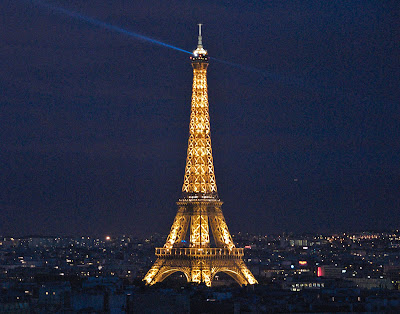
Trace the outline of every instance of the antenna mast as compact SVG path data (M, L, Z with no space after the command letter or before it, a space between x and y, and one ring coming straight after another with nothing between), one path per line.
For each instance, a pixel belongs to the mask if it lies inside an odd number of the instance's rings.
M198 24L199 28L198 43L198 48L203 48L202 41L201 26L204 24Z

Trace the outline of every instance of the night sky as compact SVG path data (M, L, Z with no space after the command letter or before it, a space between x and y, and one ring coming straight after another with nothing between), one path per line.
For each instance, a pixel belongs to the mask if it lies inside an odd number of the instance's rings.
M268 234L282 232L329 232L372 229L378 230L400 228L400 108L400 6L398 1L236 1L208 1L48 0L53 4L190 51L196 48L198 23L203 23L203 42L211 57L240 65L234 66L211 59L208 71L208 81L214 163L219 195L224 204L223 211L230 230ZM140 40L61 14L29 0L1 0L0 9L0 235L84 235L168 233L177 209L175 203L181 195L186 155L191 96L192 70L188 54Z

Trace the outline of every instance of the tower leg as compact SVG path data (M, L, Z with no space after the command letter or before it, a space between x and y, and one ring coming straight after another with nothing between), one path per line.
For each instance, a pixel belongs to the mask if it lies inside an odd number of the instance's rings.
M184 206L180 206L182 207L179 207L177 215L176 215L172 226L164 247L168 248L172 248L176 242L179 246L180 245L182 240L184 240L186 235L187 231L189 225L190 217L191 216L187 215L186 210Z
M191 217L190 246L193 247L198 247L202 248L205 247L209 247L210 243L209 229L208 220L208 215L207 210L204 205L199 204L193 208L193 213Z
M227 225L220 207L215 207L210 214L210 223L215 242L216 242L217 247L226 247L230 249L235 247Z
M211 273L210 263L206 260L202 259L196 259L191 261L191 281L194 282L199 283L203 282L207 285L206 286L210 287L212 282Z
M245 264L243 260L240 260L236 262L236 263L240 270L240 272L244 278L245 278L247 283L252 285L258 283L254 276L253 275L250 271Z
M169 276L176 272L182 272L185 276L188 282L192 281L191 280L191 269L189 261L180 261L180 262L172 260L165 260L158 258L154 264L143 279L148 285L152 285L156 283L161 282Z
M151 268L150 269L145 276L143 280L144 281L149 285L156 283L156 281L154 281L154 279L158 273L165 261L165 260L158 258Z

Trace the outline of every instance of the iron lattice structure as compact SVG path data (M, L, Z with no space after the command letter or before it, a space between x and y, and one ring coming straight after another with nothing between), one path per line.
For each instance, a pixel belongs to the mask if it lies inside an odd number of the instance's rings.
M241 285L256 284L256 280L243 261L243 249L236 248L229 231L221 209L222 203L218 197L214 169L211 144L209 110L207 84L208 53L202 46L201 25L199 25L199 32L198 45L191 58L193 70L193 84L188 146L184 180L182 191L182 198L177 202L178 210L165 244L163 248L156 248L157 260L143 279L147 284L152 285L163 280L170 275L178 271L183 272L188 282L203 283L210 287L217 272L225 272ZM210 226L215 244L215 248L210 246ZM189 230L189 246L185 247L188 230Z

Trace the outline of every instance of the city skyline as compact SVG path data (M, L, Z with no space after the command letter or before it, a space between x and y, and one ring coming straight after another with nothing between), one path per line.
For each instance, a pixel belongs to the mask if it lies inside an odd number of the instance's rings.
M212 287L186 282L183 273L167 278L165 282L146 287L141 279L154 261L154 248L163 244L165 238L159 235L147 238L123 236L115 237L46 237L0 238L0 274L1 282L0 309L24 309L28 312L39 309L52 313L56 309L77 311L89 308L104 312L108 310L121 313L141 312L163 308L169 313L183 308L188 313L209 312L214 313L219 307L223 313L233 312L233 308L251 309L255 312L289 312L295 309L299 312L377 312L398 311L400 303L400 267L399 263L400 235L398 231L383 233L366 232L323 235L318 234L281 236L235 234L234 238L237 245L244 247L244 260L259 282L250 289L239 285L227 276L217 275Z
M105 2L78 4L58 0L57 5L188 50L195 48L193 36L197 22L204 22L207 46L216 60L210 62L209 90L216 181L225 203L224 214L232 231L273 233L397 228L399 203L399 86L398 41L394 6L375 2L334 4L317 1L289 4L249 4L243 9L239 2L198 4L173 2L170 6L154 1L139 5L116 1L111 8ZM150 234L161 229L167 233L176 211L174 202L179 197L185 161L191 75L186 54L126 37L56 13L50 9L22 1L7 1L3 4L5 39L1 58L7 61L0 73L0 126L0 162L5 165L0 177L0 209L4 218L0 224L0 234Z

